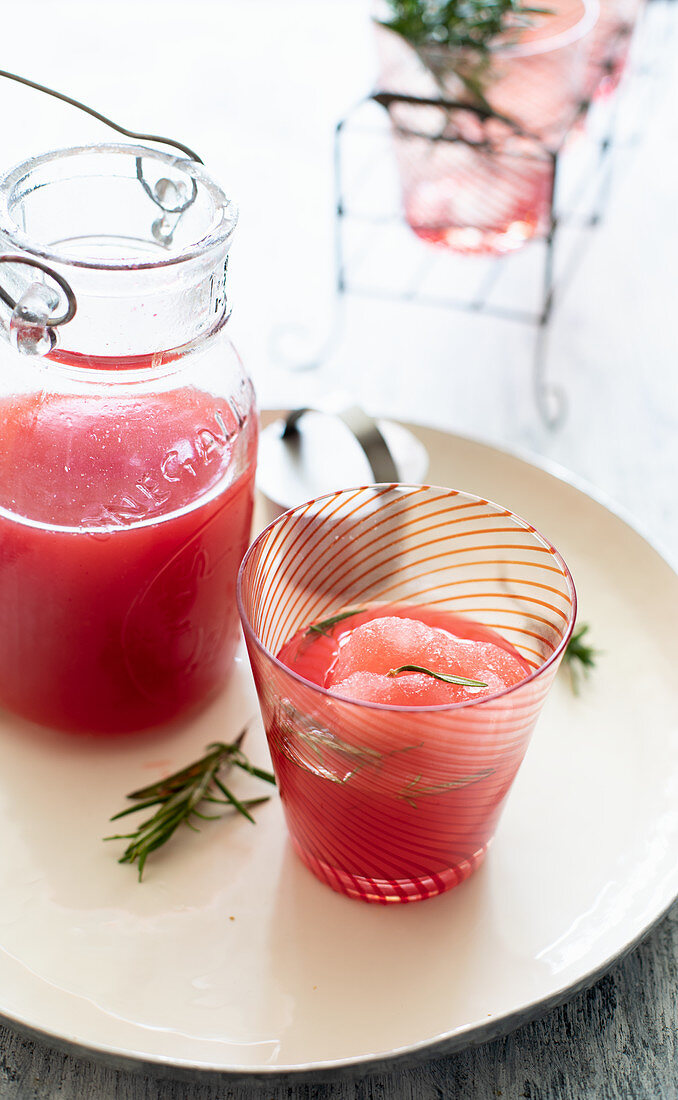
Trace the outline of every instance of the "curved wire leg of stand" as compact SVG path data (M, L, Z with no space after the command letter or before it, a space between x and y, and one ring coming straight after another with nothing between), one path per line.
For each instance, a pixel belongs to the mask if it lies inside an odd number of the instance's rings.
M336 294L328 332L320 344L313 344L312 335L308 328L302 325L279 325L272 331L269 343L271 357L279 365L295 371L310 371L318 369L338 347L345 328L346 315L344 294Z
M537 331L533 373L535 402L540 416L544 424L549 430L554 431L563 425L567 411L567 400L565 392L562 388L548 383L546 374L548 349L548 324L542 322L539 326Z

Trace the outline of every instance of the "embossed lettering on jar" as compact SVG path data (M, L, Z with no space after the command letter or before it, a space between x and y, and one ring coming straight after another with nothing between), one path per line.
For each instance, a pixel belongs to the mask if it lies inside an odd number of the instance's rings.
M227 334L226 258L237 216L232 204L197 163L143 147L108 145L49 153L8 172L0 182L0 248L44 263L70 284L77 300L76 317L51 332L30 303L53 298L53 314L63 307L63 293L51 277L24 265L0 263L0 283L19 303L13 312L1 305L5 339L0 348L0 704L44 725L86 732L123 732L159 725L202 704L222 687L229 673L238 636L235 587L237 569L249 538L257 435L253 390Z

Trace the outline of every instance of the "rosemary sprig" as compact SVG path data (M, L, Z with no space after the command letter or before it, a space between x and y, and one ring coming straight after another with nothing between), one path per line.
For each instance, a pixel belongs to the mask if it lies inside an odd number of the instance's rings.
M461 686L486 688L489 685L480 681L459 676L444 674L439 674L425 667L412 664L406 664L388 671L387 676L394 677L403 672L415 672L425 674L443 682Z
M584 623L573 632L563 655L563 665L568 668L572 690L575 695L579 694L582 681L587 677L596 664L596 659L600 651L588 644L584 639L590 629L589 624Z
M408 43L431 74L442 96L448 97L447 79L454 72L475 105L492 112L485 93L492 78L492 53L499 44L511 44L523 29L531 25L535 16L553 14L553 9L526 4L521 0L386 0L388 19L376 19L377 23L395 33Z
M338 623L350 617L360 613L364 610L362 607L345 611L310 625L305 632L307 634L317 633L325 635Z
M130 841L119 863L138 863L139 881L141 881L146 860L150 854L168 841L180 825L184 824L198 831L191 819L211 820L223 815L205 813L203 803L226 806L237 811L254 823L250 809L268 800L267 797L240 801L224 783L225 776L235 766L255 777L270 783L276 783L272 773L252 765L240 747L247 731L245 727L233 743L216 742L207 746L207 753L197 761L158 782L128 794L127 798L137 803L114 815L110 820L114 821L133 813L155 806L159 807L151 816L142 822L133 833L108 836L105 840L125 839Z
M552 14L553 9L524 3L520 0L386 0L391 19L377 20L381 25L398 34L415 48L428 45L455 50L472 50L481 55L488 54L498 40L531 24L533 15Z
M485 768L478 772L443 783L428 783L424 781L422 775L415 776L404 785L396 796L405 801L413 808L418 809L415 797L441 794L473 784L487 778L494 773L495 768Z
M381 765L384 753L368 746L353 745L341 739L328 729L322 727L299 712L287 701L283 701L278 708L273 728L278 749L292 762L303 767L308 767L308 763L299 755L298 746L303 746L316 759L326 778L335 783L345 783L364 767ZM331 763L326 758L327 751L335 755L349 765L351 770L339 778Z
M296 737L310 748L321 764L325 766L323 750L333 752L361 766L380 763L384 754L367 746L355 746L341 740L329 732L318 729L303 729L299 727L293 731Z
M388 758L413 750L421 745L410 745L392 749L385 753L368 745L354 745L341 739L335 732L324 728L296 710L289 702L283 701L277 711L273 729L277 749L296 765L306 769L313 767L312 754L325 779L342 785L369 766L378 770ZM335 762L337 758L351 768L342 775L337 774L337 767ZM310 755L306 757L299 750L301 745Z

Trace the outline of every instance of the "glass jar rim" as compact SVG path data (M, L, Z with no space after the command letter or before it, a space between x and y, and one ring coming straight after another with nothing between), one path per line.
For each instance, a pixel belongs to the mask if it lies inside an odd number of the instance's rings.
M562 656L571 638L577 618L577 595L572 574L561 554L544 535L516 513L488 499L469 492L429 484L421 485L395 483L391 484L376 484L345 488L320 495L291 509L277 517L256 535L244 555L238 573L236 587L236 601L246 642L252 645L280 671L313 692L337 701L341 704L386 713L438 712L442 713L483 706L515 692L536 680ZM480 698L445 704L418 706L390 704L354 699L332 693L326 688L307 679L282 662L261 640L246 610L243 590L245 570L266 537L292 515L302 514L311 506L366 489L379 490L389 489L418 490L423 489L460 496L497 509L516 522L519 526L532 532L536 539L549 549L560 567L571 597L570 613L563 636L551 655L525 678L517 683Z
M8 237L19 251L68 268L83 268L97 270L124 271L163 269L208 255L213 249L224 249L228 244L237 224L238 208L198 162L148 146L122 143L102 143L69 147L49 151L21 162L0 175L0 233ZM179 251L148 260L99 257L95 260L79 258L56 247L37 241L23 230L12 215L9 202L13 188L31 173L49 163L98 153L151 159L175 169L180 168L193 183L203 187L221 215L205 236L187 245Z

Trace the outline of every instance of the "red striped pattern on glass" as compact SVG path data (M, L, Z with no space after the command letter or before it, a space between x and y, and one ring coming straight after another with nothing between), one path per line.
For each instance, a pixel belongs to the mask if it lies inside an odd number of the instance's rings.
M244 559L239 580L239 599L246 639L288 827L296 850L313 872L336 890L371 901L398 902L431 897L463 880L483 859L576 616L573 580L557 551L529 524L505 509L484 499L446 489L412 486L368 486L327 495L283 515L257 538ZM453 611L497 631L518 650L535 672L518 686L478 701L439 707L390 707L341 699L306 681L276 660L275 654L298 630L343 608L382 602L416 605Z

